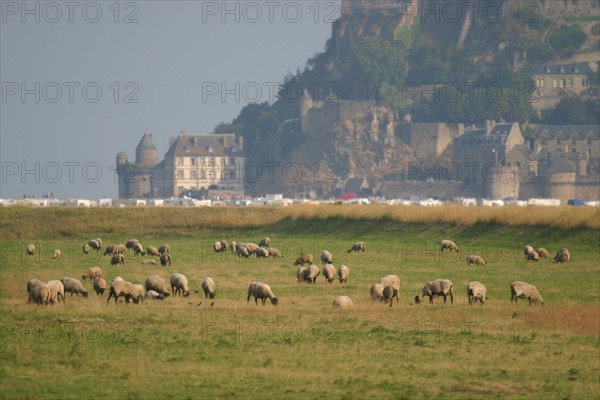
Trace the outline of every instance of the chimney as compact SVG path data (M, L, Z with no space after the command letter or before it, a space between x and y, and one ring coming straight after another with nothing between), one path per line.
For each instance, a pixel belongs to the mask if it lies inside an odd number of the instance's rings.
M492 130L495 124L494 120L486 120L486 133L489 134Z

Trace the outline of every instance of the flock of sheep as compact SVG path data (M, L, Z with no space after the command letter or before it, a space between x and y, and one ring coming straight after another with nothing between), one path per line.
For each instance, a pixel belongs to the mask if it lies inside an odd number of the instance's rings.
M131 301L136 304L147 300L162 300L170 295L188 297L190 293L187 277L180 273L172 273L170 277L171 293L164 278L158 275L154 275L147 278L144 285L131 283L118 276L114 278L109 287L103 277L101 268L96 266L88 269L81 277L82 281L90 280L97 295L102 296L108 288L107 305L113 297L116 305L121 296L128 305ZM44 282L34 278L30 279L27 284L28 302L40 305L54 304L65 300L65 293L77 294L88 298L88 292L80 280L68 276L58 280ZM324 249L320 256L322 269L314 264L314 256L310 254L302 254L295 259L294 266L299 265L296 276L298 283L314 284L322 271L327 284L331 284L336 276L340 283L346 284L350 271L346 265L341 265L337 271L333 264L333 254ZM158 256L163 266L171 265L171 250L168 244L158 247L148 246L145 251L139 240L133 239L124 244L116 244L105 248L104 255L111 255L111 265L124 264L124 252L129 249L135 254ZM270 246L270 238L265 237L258 244L232 241L229 245L226 241L213 242L214 253L230 250L239 257L281 257L281 251ZM383 302L392 306L394 297L399 303L400 277L389 274L370 286L370 296L374 302ZM444 297L444 304L449 295L451 304L454 300L453 283L447 279L438 279L426 283L419 294L415 296L415 303L419 304L426 296L432 304L435 297ZM536 287L524 282L516 281L511 284L511 303L520 298L527 299L530 304L543 304L543 299ZM265 306L267 298L274 305L278 305L278 299L269 285L259 282L252 282L248 289L247 303L253 296L257 305L260 299ZM467 284L467 294L469 305L478 302L483 305L486 300L486 287L482 282L474 281ZM548 251L540 247L535 250L530 244L524 247L525 259L535 261L549 256ZM206 298L214 299L216 295L216 283L211 277L205 277L201 284ZM98 238L89 241L82 246L85 254L92 250L100 252L102 248L102 240ZM347 308L354 304L348 296L338 296L332 303L333 308ZM446 250L460 252L459 248L452 240L441 240L440 251ZM557 252L554 261L564 263L570 259L569 249L563 248ZM467 256L467 264L486 265L482 256L472 254ZM347 252L365 252L365 242L360 241L352 244ZM31 255L35 254L35 246L31 243L27 248L27 253ZM156 264L155 260L142 260L143 264ZM54 258L61 257L60 250L54 252Z

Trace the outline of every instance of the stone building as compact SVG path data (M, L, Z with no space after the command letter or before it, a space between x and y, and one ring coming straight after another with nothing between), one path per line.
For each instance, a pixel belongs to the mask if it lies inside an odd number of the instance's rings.
M532 74L536 87L536 90L532 97L532 105L537 111L554 108L562 99L568 97L575 97L579 96L590 87L588 75L594 72L587 63L575 63L573 64L553 64L539 65L534 67Z
M152 135L146 132L143 136L136 148L136 157L134 162L129 162L127 154L122 151L117 154L116 159L116 170L118 178L118 194L119 198L139 198L147 196L151 190L151 182L152 170L158 163L158 150L152 139Z

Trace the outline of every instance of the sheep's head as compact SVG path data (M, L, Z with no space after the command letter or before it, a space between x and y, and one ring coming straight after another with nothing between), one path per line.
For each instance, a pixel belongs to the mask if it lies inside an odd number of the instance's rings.
M188 289L187 291L184 291L183 296L184 297L189 297L190 293Z
M88 296L88 292L84 292L82 293L83 297L87 298Z
M278 299L279 298L275 297L271 299L271 303L274 305L278 305Z
M214 299L216 295L215 293L210 293L209 296L210 299Z
M415 303L418 304L421 302L422 298L420 295L416 295L418 296L415 296Z

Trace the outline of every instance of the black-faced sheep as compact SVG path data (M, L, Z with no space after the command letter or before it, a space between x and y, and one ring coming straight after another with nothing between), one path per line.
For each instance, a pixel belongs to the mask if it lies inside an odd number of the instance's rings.
M526 257L526 261L539 261L540 258L538 252L534 251L528 253Z
M558 263L567 263L570 259L570 254L568 249L567 248L563 248L557 252L555 256L554 261Z
M345 265L341 265L337 272L339 281L341 283L347 283L347 281L349 274L349 268Z
M391 286L395 290L393 294L392 299L394 296L397 300L398 303L399 301L400 279L398 276L394 275L389 275L382 278L381 278L379 283L383 285L384 290L386 286Z
M479 265L485 265L485 261L481 256L477 255L468 255L466 258L467 265L469 265L473 263Z
M34 303L38 305L47 305L50 301L50 296L51 294L50 289L47 284L43 284L33 287L28 293L28 303Z
M144 256L146 253L141 243L137 242L135 243L133 243L132 249L134 253L134 255L138 255Z
M146 253L151 256L160 256L160 254L157 248L153 246L148 246L146 250Z
M144 302L146 292L143 286L139 284L133 284L133 289L130 294L130 299L133 300L134 304L138 304L140 301Z
M132 283L125 281L119 277L119 279L115 278L111 284L109 291L109 295L107 301L107 306L110 300L113 296L116 305L119 297L124 297L126 304L128 304L134 291L134 286Z
M65 292L71 293L71 297L75 294L79 295L80 293L84 297L88 297L88 293L86 289L85 289L80 281L76 279L67 277L61 279L61 283L63 284Z
M303 281L307 283L316 283L317 278L320 273L320 269L316 265L312 264L307 268L303 270L302 277Z
M97 266L93 266L95 267L90 267L82 276L81 278L84 282L86 279L90 279L90 280L94 278L101 277L102 273L101 267Z
M171 254L167 252L162 254L161 254L160 258L161 266L165 266L168 264L170 267L171 265L171 260L172 262Z
M161 246L158 248L158 252L161 254L166 254L164 253L170 254L170 245L168 244L164 244L166 245Z
M268 247L270 243L270 238L268 237L264 237L266 238L261 239L259 243L258 244L259 247Z
M304 263L312 264L314 259L314 256L311 254L304 254L299 256L298 256L295 262L294 261L294 265L304 265Z
M479 300L481 304L484 304L486 300L486 287L481 282L475 281L468 283L467 287L467 291L468 301L470 305L476 303L477 300Z
M27 292L28 294L31 290L34 287L46 284L46 282L40 280L35 278L32 278L28 281L27 286Z
M332 253L326 250L323 250L321 254L321 259L322 265L328 264L333 262L333 258Z
M325 278L327 283L330 284L334 281L336 275L336 271L335 267L331 264L326 264L323 268L323 269L322 273Z
M384 301L383 293L384 287L381 283L376 283L370 286L370 295L372 299L373 302L377 301L382 302Z
M175 296L178 294L184 297L188 297L190 293L188 287L188 280L186 276L180 273L172 273L170 277L170 283L173 294Z
M348 253L355 252L365 252L365 242L361 241L353 244L352 244L351 248L347 250Z
M332 305L333 308L348 308L353 306L353 303L351 299L347 296L338 296L333 300Z
M449 240L442 240L440 243L441 249L439 250L443 252L444 249L449 249L450 252L455 251L458 253L460 250L459 248L453 241Z
M164 296L153 290L148 290L150 291L147 291L144 297L145 299L156 300L164 300Z
M154 290L159 293L166 297L170 296L170 292L168 291L167 286L165 281L163 277L156 275L154 275L146 279L145 284L145 290Z
M261 299L264 307L267 297L273 305L278 305L278 298L274 294L272 290L269 285L262 283L258 282L254 282L249 285L247 303L253 295L255 298L255 303L257 304L258 299Z
M127 249L129 249L133 250L136 243L140 244L140 241L137 239L130 239L132 240L128 240L125 245Z
M446 302L446 298L449 294L452 304L453 302L453 285L451 281L447 279L439 279L437 280L426 283L422 290L420 294L415 297L415 303L419 304L425 296L429 296L429 301L432 305L433 301L433 296L444 296L444 303Z
M52 280L47 282L47 284L50 290L50 294L49 301L53 304L57 302L63 301L64 302L65 301L65 297L64 292L65 294L64 286L60 280Z
M102 296L107 287L106 281L103 278L99 277L94 277L96 278L92 278L93 286L93 288L97 295Z
M528 254L534 251L534 250L533 246L529 245L526 245L523 249L524 255L526 259L528 255Z
M511 303L515 302L516 304L518 298L523 298L529 300L529 304L535 303L538 304L543 304L544 301L537 288L534 286L524 282L516 281L511 284Z
M125 263L124 255L122 254L114 254L111 258L111 265L124 265Z
M216 285L214 281L211 277L205 277L202 282L201 286L204 292L206 298L214 299L216 295Z
M88 244L91 249L96 250L96 252L98 252L100 251L102 246L98 240L93 239L89 241L88 240Z

